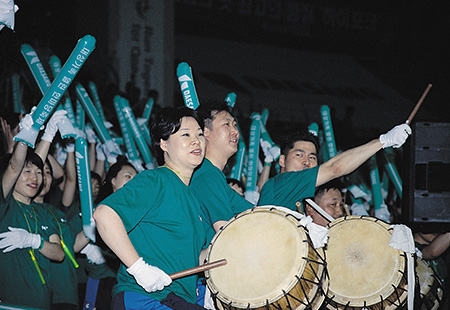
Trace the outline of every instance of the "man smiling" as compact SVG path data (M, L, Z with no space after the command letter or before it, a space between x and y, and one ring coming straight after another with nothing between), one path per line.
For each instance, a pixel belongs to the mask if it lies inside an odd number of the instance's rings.
M319 146L316 137L309 133L304 134L300 133L294 133L288 136L285 141L281 146L281 155L279 159L279 163L281 167L280 174L268 180L262 189L258 205L273 205L282 206L297 211L297 204L299 202L306 198L314 196L315 188L331 180L348 174L354 171L373 155L383 148L392 147L397 148L401 147L411 133L411 128L406 124L402 124L393 128L385 134L380 135L380 137L360 146L350 149L338 154L326 162L320 165L318 163L318 154ZM302 212L305 210L298 210Z

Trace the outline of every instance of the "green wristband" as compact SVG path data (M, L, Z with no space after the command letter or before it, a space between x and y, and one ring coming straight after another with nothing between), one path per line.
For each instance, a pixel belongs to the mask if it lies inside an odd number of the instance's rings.
M44 244L44 238L41 236L40 235L41 241L39 248L37 248L37 251L39 251L43 248Z

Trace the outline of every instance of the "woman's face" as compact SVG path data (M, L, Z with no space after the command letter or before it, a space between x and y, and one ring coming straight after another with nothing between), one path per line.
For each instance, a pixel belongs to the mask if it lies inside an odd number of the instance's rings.
M47 163L44 164L43 183L44 183L43 188L39 194L39 196L45 196L50 190L53 179L53 177L50 168Z
M125 184L136 176L137 172L134 168L128 165L124 165L114 178L111 179L111 184L114 192L125 185Z
M99 193L100 187L99 181L95 178L91 178L92 195L93 200L95 201Z
M40 187L43 181L43 177L42 170L35 165L29 162L27 162L19 176L19 177L14 188L14 197L18 200L25 203L29 203L31 199L37 194Z
M164 152L165 163L172 168L182 173L191 174L193 169L201 163L204 157L205 151L205 139L203 133L203 131L195 119L191 117L184 117L181 122L180 130L170 136L168 140L161 140L161 148Z

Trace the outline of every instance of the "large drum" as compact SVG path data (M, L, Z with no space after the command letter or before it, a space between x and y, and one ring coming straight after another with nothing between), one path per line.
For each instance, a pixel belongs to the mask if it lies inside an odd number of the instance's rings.
M322 249L314 250L307 231L294 216L272 207L257 207L239 214L226 224L213 238L207 252L207 263L225 258L228 262L225 266L205 272L207 283L217 307L223 309L318 309L324 300L328 285L324 253Z
M420 293L418 300L418 305L414 308L424 310L434 310L438 309L442 301L444 292L442 282L436 275L429 263L422 259L418 258L416 260L416 280L419 288L419 292L416 291L416 295Z
M329 274L329 290L324 305L328 309L396 309L405 305L407 297L407 282L406 259L405 253L389 246L390 237L392 233L389 225L382 221L371 217L348 216L334 220L329 225L328 243L325 248L327 267Z

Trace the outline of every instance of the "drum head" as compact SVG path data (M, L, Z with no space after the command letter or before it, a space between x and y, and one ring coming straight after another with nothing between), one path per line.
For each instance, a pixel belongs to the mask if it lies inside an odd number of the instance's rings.
M350 306L356 307L369 306L380 302L380 295L384 299L390 296L398 286L403 275L400 271L405 271L405 261L401 251L391 248L389 244L391 233L387 224L374 218L366 217L350 216L338 219L329 224L329 239L325 250L330 281L327 297L343 306L350 302Z
M226 304L232 303L237 308L255 308L279 299L283 294L283 290L287 292L297 283L296 275L301 275L306 264L302 258L308 255L307 235L303 227L299 227L299 222L280 210L259 207L252 210L243 212L234 219L226 224L222 229L213 239L207 253L207 261L210 262L226 258L227 262L225 266L207 271L207 282L212 294L216 294L219 299Z

